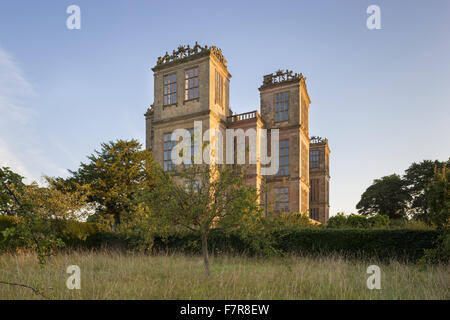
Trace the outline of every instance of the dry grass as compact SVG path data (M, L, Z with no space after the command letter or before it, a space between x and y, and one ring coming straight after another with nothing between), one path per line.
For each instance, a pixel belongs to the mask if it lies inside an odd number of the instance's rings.
M393 261L387 264L374 261L361 262L344 259L338 256L318 257L291 257L269 259L225 256L211 258L212 266L212 274L209 278L205 276L201 257L177 254L168 256L128 255L110 252L77 252L69 254L61 254L50 259L47 265L43 267L38 265L36 257L32 254L6 254L0 256L0 281L17 282L40 288L52 299L450 299L449 266L436 266L425 269L417 266ZM4 285L0 285L0 299L43 299L28 289ZM369 290L366 286L367 275L366 270L370 264L379 265L382 271L381 290ZM66 268L70 265L78 265L81 269L81 290L68 290L65 285L67 277Z

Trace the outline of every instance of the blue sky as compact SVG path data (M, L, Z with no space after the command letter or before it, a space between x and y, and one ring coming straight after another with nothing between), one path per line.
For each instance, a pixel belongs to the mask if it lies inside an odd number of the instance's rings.
M0 2L0 166L7 164L30 179L38 179L42 174L64 176L104 141L135 138L143 143L145 134L144 112L153 101L153 77L150 69L158 57L182 44L216 45L222 49L232 75L230 93L232 110L239 113L259 109L258 87L262 84L262 76L282 68L306 75L309 93L312 101L310 111L310 134L328 137L331 150L331 214L341 211L353 212L362 192L378 177L394 173L402 173L411 163L427 159L446 160L450 154L450 0L414 1L347 0L343 1L101 1L38 1L10 0ZM67 30L66 25L66 9L71 3L81 7L81 30ZM381 7L381 30L368 30L366 26L367 8L371 3Z

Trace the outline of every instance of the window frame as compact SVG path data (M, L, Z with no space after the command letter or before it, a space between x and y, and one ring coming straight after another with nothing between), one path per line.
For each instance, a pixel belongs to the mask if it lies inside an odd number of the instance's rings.
M184 101L194 100L199 98L199 70L198 66L197 66L185 70L185 77L184 88L185 92L184 97ZM188 74L188 73L192 71L194 71L192 75ZM194 83L191 87L190 85L191 81ZM190 95L191 91L194 94Z
M312 219L316 221L319 221L319 208L310 208L309 211L310 211L309 214L310 219Z
M319 188L320 180L316 178L312 178L314 179L310 179L310 202L318 202L319 200Z
M275 93L275 122L281 122L288 121L289 119L289 93L288 91L286 92Z
M275 193L276 197L275 202L275 211L289 212L289 187L278 187L280 188L275 188ZM286 196L286 200L281 201L280 198L280 194L281 196L285 195Z
M277 176L289 176L289 139L279 140L279 170L278 168Z
M175 73L169 73L171 74L164 75L163 78L163 106L166 106L170 105L178 103L177 102L177 74ZM175 89L172 91L173 87Z
M220 72L216 70L215 71L215 103L220 106L223 107L224 97L224 78Z
M310 150L309 167L311 169L321 168L320 167L320 158L321 154L320 150Z
M171 140L171 137L172 133L165 133L163 136L163 167L164 171L171 171L175 169L175 165L172 161L171 157L171 153L175 144L176 144L174 140Z

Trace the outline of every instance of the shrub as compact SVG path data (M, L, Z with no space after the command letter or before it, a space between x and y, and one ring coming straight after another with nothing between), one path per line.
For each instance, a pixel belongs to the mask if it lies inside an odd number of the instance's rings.
M306 213L291 213L289 214L279 214L273 217L269 217L268 220L270 227L275 230L279 229L283 229L287 227L300 228L305 228L316 227L319 223L315 222L309 218Z
M424 249L430 249L435 247L435 241L438 236L438 232L433 230L374 230L352 229L307 229L303 230L284 230L276 235L276 244L283 252L302 253L341 253L350 256L355 256L374 257L382 259L395 258L411 260L415 261L424 255Z
M238 230L225 232L221 229L213 229L209 236L209 251L217 254L226 253L234 254L265 255L275 252L281 253L310 254L337 253L349 256L385 259L394 258L416 261L426 253L424 261L441 261L440 257L444 253L448 256L450 244L449 236L443 237L435 230L377 229L373 230L360 228L355 229L343 228L302 228L295 226L273 229L267 236L267 242L255 241L251 234L244 234ZM198 232L184 231L163 236L142 232L112 232L105 230L100 224L59 220L53 222L58 237L62 239L67 247L99 248L104 246L127 250L142 250L142 244L147 244L150 236L152 243L145 249L151 249L155 252L162 252L174 251L197 254L201 254L201 244ZM0 216L0 233L15 223L20 219ZM338 217L334 222L341 227L342 218ZM382 217L377 221L373 224L385 223L386 219Z
M337 215L330 217L327 223L326 227L331 228L343 228L347 226L347 217L343 214L345 213L338 213Z
M368 226L370 228L388 228L390 224L390 221L388 216L386 215L377 215L367 218Z
M0 215L0 231L2 231L8 228L14 227L21 219L17 217L12 216Z
M13 233L13 228L14 228L20 223L22 219L17 217L11 216L0 215L0 249L12 249L16 247L18 243L16 242L18 241L12 241L11 237Z
M428 265L442 263L448 263L450 260L450 233L449 229L443 229L439 231L439 235L435 241L435 248L425 249L425 253L420 260L421 265Z
M362 215L351 214L348 216L346 216L342 213L338 213L337 215L330 218L327 223L327 228L350 228L367 229L384 228L388 228L390 222L388 216L384 215L376 215L371 217L367 217Z
M61 238L67 246L75 247L78 246L93 246L98 242L94 240L103 230L102 226L98 224L94 223L87 223L70 220L66 221L60 221L55 223L59 224L58 228Z
M307 254L323 254L334 253L343 254L349 257L360 257L384 259L394 258L415 261L422 257L425 250L435 248L439 232L432 230L375 230L353 229L328 229L322 228L310 229L286 228L286 229L274 231L274 249L282 253ZM219 253L227 253L260 254L251 247L246 239L242 238L236 233L226 233L222 230L216 230L211 231L209 243L212 252ZM155 251L180 251L188 253L200 253L200 244L198 235L191 232L173 235L165 239L156 237L154 247Z

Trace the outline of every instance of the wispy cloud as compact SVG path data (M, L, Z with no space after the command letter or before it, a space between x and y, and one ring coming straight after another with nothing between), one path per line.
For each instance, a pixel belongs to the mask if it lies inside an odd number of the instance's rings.
M10 53L0 47L0 139L0 166L10 167L17 172L25 177L29 180L35 179L26 166L19 158L7 142L15 133L18 132L20 127L25 125L29 122L33 112L30 109L23 107L25 98L34 94L33 87L25 78L21 69Z
M43 174L43 170L49 170L53 174L62 174L64 170L55 165L48 157L48 151L55 147L46 141L42 141L42 136L32 128L37 117L37 113L33 106L37 95L33 86L26 78L23 70L19 63L12 54L0 47L0 166L6 166L17 172L25 177L27 182L37 180ZM47 145L47 150L42 149L42 145Z
M0 167L9 167L16 172L22 176L26 177L27 182L30 182L36 180L26 167L13 153L8 145L4 140L0 138Z
M0 123L4 124L8 121L13 121L18 124L27 124L33 114L32 110L23 106L26 100L35 94L33 87L25 78L22 69L12 55L0 47L0 111L2 115L0 119Z

